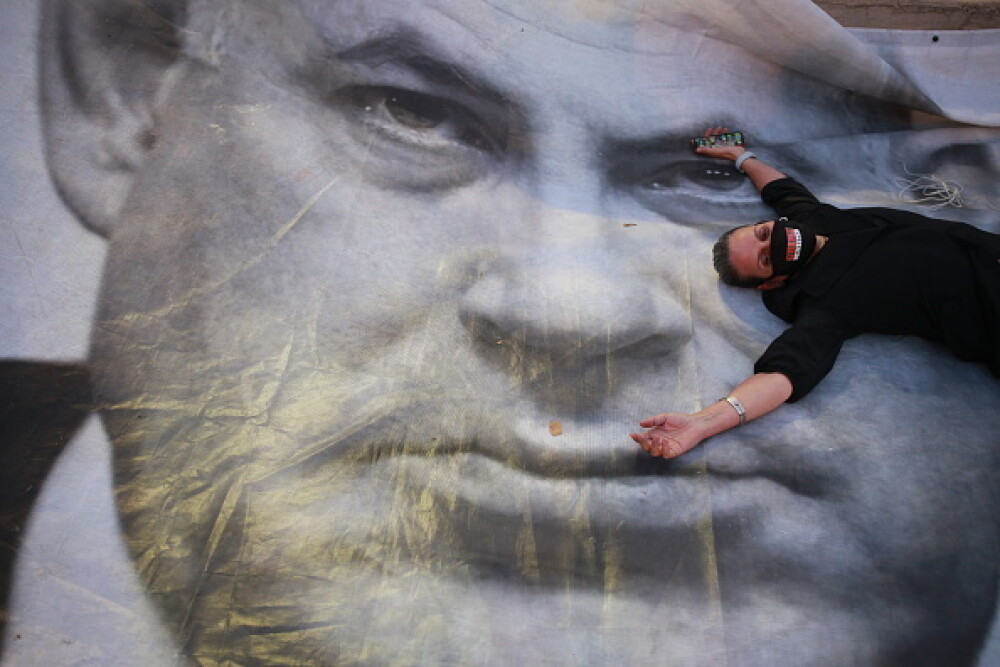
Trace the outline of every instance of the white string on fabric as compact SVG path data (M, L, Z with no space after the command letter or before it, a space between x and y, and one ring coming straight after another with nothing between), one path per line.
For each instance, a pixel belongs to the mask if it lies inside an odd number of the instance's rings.
M895 182L900 189L897 195L898 199L910 204L928 205L933 211L949 206L959 208L975 207L980 205L984 205L994 210L999 210L996 205L983 197L967 198L963 193L962 185L954 181L947 181L934 174L917 174L910 171L904 164L903 169L908 177L896 177Z

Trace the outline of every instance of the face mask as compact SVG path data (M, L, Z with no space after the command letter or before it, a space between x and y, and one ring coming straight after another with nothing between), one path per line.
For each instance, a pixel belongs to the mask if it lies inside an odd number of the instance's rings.
M793 275L802 269L810 258L815 249L817 240L816 234L808 226L801 223L790 223L787 218L782 217L775 221L772 229L770 254L774 275Z

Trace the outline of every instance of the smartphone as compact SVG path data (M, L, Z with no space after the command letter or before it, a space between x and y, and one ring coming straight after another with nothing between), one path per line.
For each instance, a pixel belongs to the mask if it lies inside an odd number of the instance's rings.
M692 148L696 149L702 147L744 146L744 140L742 132L735 131L718 134L699 137L691 139Z

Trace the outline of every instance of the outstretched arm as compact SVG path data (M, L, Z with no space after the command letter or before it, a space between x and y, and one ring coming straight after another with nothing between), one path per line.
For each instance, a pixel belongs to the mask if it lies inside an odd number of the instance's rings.
M632 433L631 437L646 451L653 455L668 458L676 457L688 451L704 440L739 425L740 419L737 410L725 400L721 400L695 413L665 413L641 421L640 426L649 430L640 434ZM738 385L731 394L744 408L747 422L770 412L786 401L792 393L792 384L783 373L757 373Z
M757 158L744 160L741 167L759 192L769 183L779 179L786 178L786 175ZM722 146L720 147L701 147L696 149L697 154L720 159L726 159L734 162L748 150L741 146ZM722 127L716 127L706 130L706 136L728 132L728 128Z

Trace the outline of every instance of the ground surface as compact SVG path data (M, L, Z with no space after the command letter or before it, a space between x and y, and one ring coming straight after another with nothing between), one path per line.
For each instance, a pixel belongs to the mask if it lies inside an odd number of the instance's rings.
M1000 3L993 0L913 0L906 2L898 0L823 0L816 3L842 24L849 27L944 30L965 29L1000 28Z

